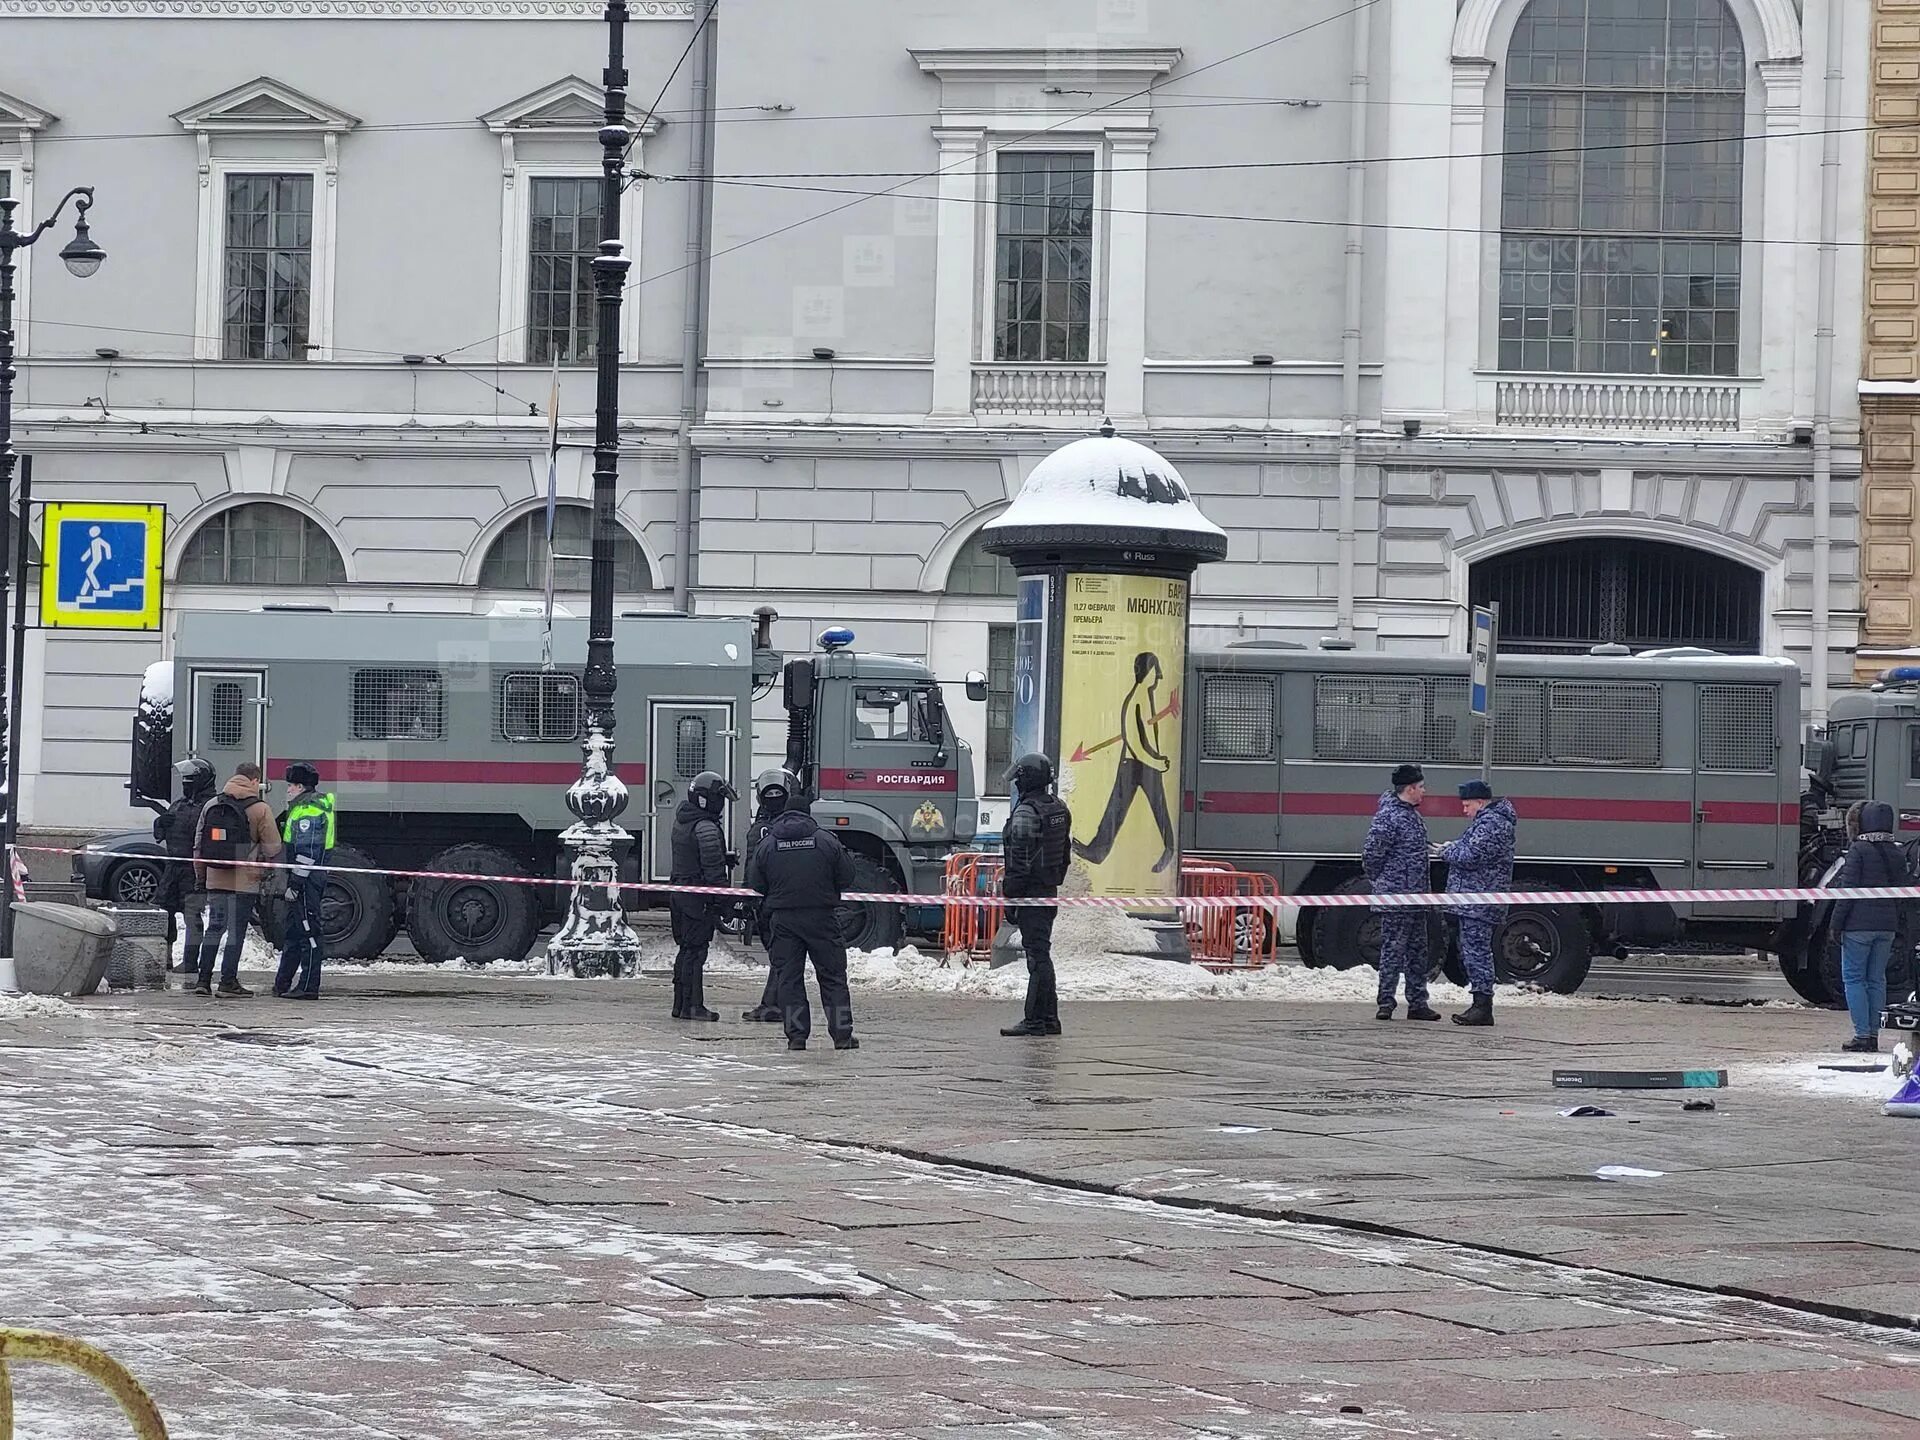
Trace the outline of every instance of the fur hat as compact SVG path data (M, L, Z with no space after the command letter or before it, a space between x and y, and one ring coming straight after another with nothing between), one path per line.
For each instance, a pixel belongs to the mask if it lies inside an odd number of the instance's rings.
M1458 785L1458 796L1463 801L1474 800L1489 801L1494 798L1492 788L1484 779L1473 779Z
M1424 772L1418 764L1402 764L1392 772L1391 785L1396 792L1409 786L1424 782Z

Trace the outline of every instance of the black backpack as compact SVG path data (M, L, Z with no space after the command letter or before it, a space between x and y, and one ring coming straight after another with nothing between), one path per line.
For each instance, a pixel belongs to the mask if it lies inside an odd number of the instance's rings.
M246 805L223 793L213 797L202 813L198 858L205 862L230 862L242 859L251 848L251 827Z

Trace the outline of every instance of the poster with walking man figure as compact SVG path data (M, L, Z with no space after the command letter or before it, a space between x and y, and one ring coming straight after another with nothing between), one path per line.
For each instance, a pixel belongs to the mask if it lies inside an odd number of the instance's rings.
M1177 893L1179 864L1176 819L1180 790L1182 725L1181 698L1185 661L1188 591L1185 580L1129 575L1072 574L1068 575L1061 672L1061 751L1076 824L1072 849L1088 873L1092 895L1171 895Z

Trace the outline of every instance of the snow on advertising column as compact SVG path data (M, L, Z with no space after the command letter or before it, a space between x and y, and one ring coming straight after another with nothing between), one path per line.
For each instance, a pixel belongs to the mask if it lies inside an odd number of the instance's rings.
M1037 750L1055 759L1060 793L1074 814L1071 894L1170 896L1177 895L1190 579L1198 564L1226 556L1227 536L1201 514L1176 469L1150 448L1115 435L1110 423L1099 435L1068 444L1038 464L1007 511L983 528L983 546L1008 557L1018 573L1013 754ZM1184 937L1170 907L1150 909L1156 952L1186 957Z

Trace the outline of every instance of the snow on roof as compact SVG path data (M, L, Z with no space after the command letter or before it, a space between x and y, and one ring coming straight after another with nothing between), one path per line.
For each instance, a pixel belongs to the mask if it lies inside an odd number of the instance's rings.
M150 665L144 670L139 699L153 706L171 706L174 698L174 669L172 661L160 661Z
M1042 526L1123 528L1167 532L1197 538L1224 553L1226 534L1203 515L1175 467L1151 448L1121 437L1105 434L1072 442L1046 457L1032 472L1010 509L984 526L985 533Z

